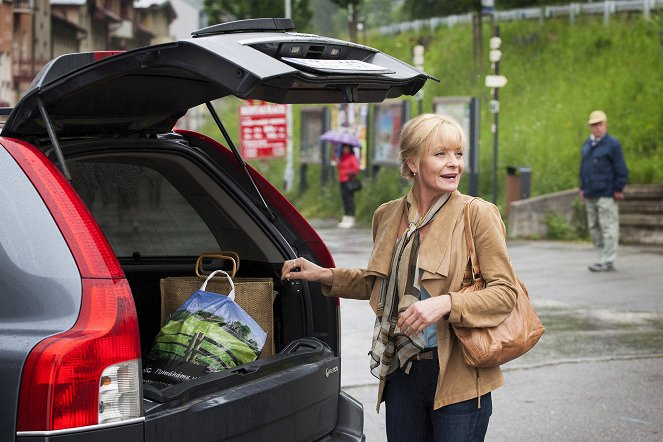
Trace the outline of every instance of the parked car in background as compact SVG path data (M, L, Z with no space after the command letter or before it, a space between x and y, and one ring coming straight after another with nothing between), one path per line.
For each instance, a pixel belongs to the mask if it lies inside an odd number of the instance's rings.
M273 186L243 161L229 137L224 145L200 133L173 128L189 108L206 103L217 123L237 115L217 115L211 101L229 95L278 103L377 102L404 94L414 95L430 76L377 50L350 42L294 32L290 19L256 19L217 25L195 32L191 39L123 52L69 54L53 60L39 73L27 93L9 114L0 134L0 245L0 441L60 441L363 440L362 405L340 390L339 302L323 296L318 284L279 281L282 262L301 255L326 267L335 265L327 247L309 224ZM193 276L198 257L209 251L233 251L241 261L236 277L272 279L274 291L272 328L273 352L251 363L173 385L143 384L141 363L163 323L160 284L165 277Z

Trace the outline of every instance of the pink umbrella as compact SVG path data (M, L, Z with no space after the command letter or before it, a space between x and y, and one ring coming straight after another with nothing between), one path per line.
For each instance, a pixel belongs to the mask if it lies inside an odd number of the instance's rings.
M362 144L359 138L347 132L338 130L331 130L326 132L320 136L320 140L340 145L346 144L355 147L361 147Z

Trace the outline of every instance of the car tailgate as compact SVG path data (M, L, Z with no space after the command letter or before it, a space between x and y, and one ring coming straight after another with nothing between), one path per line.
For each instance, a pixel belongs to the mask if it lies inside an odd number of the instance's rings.
M159 390L147 385L145 389L145 441L271 440L308 441L317 439L331 432L337 423L340 388L340 361L325 344L314 338L305 338L293 342L277 355L259 360L253 363Z

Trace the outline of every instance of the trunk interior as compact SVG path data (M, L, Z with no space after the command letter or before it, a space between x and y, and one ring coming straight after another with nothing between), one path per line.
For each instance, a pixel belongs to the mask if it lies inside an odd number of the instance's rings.
M94 216L119 259L132 289L139 319L141 347L144 360L166 318L162 313L162 280L175 277L202 282L195 274L197 257L206 252L234 252L239 258L236 278L269 278L273 286L273 303L265 307L273 317L270 331L273 349L264 349L258 361L170 386L144 384L145 412L149 439L162 440L183 435L199 434L200 439L240 439L263 438L274 431L289 432L302 427L301 422L310 422L304 433L291 435L291 441L320 437L335 428L340 386L340 360L338 356L338 306L335 300L322 297L319 285L280 281L281 266L285 259L301 255L315 261L313 253L280 218L273 222L256 205L259 198L239 169L218 146L204 145L198 140L195 146L179 137L174 140L151 139L97 140L63 142L63 146L72 178L72 184ZM208 259L201 262L207 271L221 267L229 271L233 267L228 260ZM270 404L270 410L259 417L246 410ZM204 426L210 420L217 422L211 431ZM309 392L305 397L293 397L295 391Z

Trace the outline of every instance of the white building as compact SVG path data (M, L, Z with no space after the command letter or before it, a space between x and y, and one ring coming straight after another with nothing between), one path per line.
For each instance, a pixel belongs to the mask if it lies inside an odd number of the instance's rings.
M170 34L174 36L176 40L185 39L191 37L191 33L206 26L207 24L203 10L203 0L169 0L177 15L176 19L170 24Z

